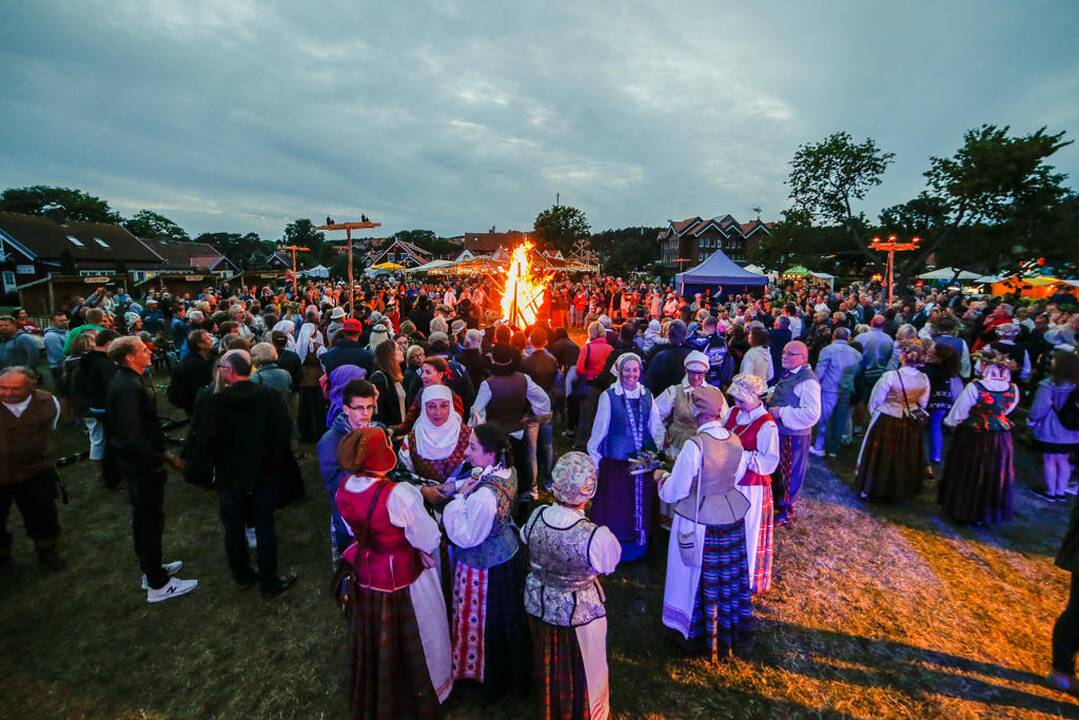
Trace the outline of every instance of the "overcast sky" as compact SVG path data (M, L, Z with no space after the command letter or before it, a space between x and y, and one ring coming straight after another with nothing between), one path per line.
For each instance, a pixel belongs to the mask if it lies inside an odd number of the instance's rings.
M30 0L5 3L0 11L0 187L40 184L76 187L106 199L125 215L146 207L171 217L190 231L255 231L274 241L291 218L358 218L361 212L384 224L384 232L425 227L447 236L489 227L525 229L556 197L587 212L593 229L664 224L667 219L728 213L746 221L758 205L767 221L787 207L786 166L798 145L844 129L898 154L896 162L865 204L869 214L919 193L929 156L954 153L965 131L984 122L1011 125L1015 133L1047 126L1079 135L1079 1L965 2L549 2L270 2L263 0ZM1079 171L1079 147L1069 146L1054 158L1074 188Z

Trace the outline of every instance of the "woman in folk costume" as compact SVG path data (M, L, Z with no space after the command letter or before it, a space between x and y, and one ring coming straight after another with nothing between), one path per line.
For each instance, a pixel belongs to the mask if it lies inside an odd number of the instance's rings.
M442 484L456 472L464 461L472 431L454 408L452 389L439 383L425 387L420 397L421 413L413 428L403 440L399 452L399 458L403 466L424 478Z
M909 339L899 343L899 369L886 371L874 385L867 406L872 416L860 450L855 477L856 489L862 499L905 500L916 496L921 492L928 464L923 441L923 426L918 415L929 416L925 411L930 395L930 380L919 368L927 361L927 354L921 340Z
M528 689L530 653L522 596L524 561L511 515L517 487L517 479L506 434L496 425L488 423L474 427L468 446L468 458L473 468L471 475L451 488L452 500L444 507L442 521L448 538L453 545L454 561L452 625L453 680L474 680L483 684L486 699L495 700L511 689L523 694Z
M676 458L686 440L696 434L697 426L692 400L693 390L704 385L709 367L708 357L701 351L694 350L687 355L683 363L686 372L683 381L668 388L656 398L656 407L666 427L666 453L672 460ZM669 530L672 522L673 511L667 503L660 501L659 512L659 522L663 528ZM726 410L726 401L724 400L724 413Z
M725 418L724 427L736 435L741 442L746 463L746 470L737 486L750 502L750 508L745 518L747 556L751 593L758 594L767 592L771 588L774 539L774 517L771 476L779 464L779 438L777 424L762 404L761 397L767 390L766 383L759 375L739 374L733 378L728 391L736 405Z
M699 425L698 434L685 443L671 472L656 470L660 497L675 506L676 517L669 540L662 622L692 643L694 651L703 651L714 663L733 651L742 656L748 652L752 642L752 607L747 553L745 516L750 508L750 501L736 487L744 473L747 461L737 436L723 428L720 421L721 391L711 386L705 386L694 392L693 400Z
M619 379L599 396L591 435L587 443L588 453L597 465L599 474L598 487L591 509L591 518L594 523L609 526L622 545L621 562L630 562L644 556L657 512L657 499L649 472L633 474L630 460L645 451L655 451L663 446L664 428L650 391L640 383L642 364L640 357L634 353L624 353L617 358L610 371Z
M528 546L531 569L525 584L525 611L529 615L538 688L543 688L543 717L547 720L603 720L609 716L609 687L606 645L607 627L604 594L597 576L614 572L621 553L619 542L608 528L594 524L585 517L584 509L597 489L597 469L590 457L581 452L569 452L561 457L552 470L552 492L557 504L536 507L521 533L521 538Z
M325 420L327 403L319 383L323 371L318 357L325 352L325 342L321 332L315 323L307 322L301 327L296 346L296 352L302 364L302 372L299 390L299 410L298 417L299 439L303 442L313 442L318 440L326 429Z
M1019 390L1011 381L1010 372L1016 368L1014 361L1006 355L988 349L979 354L976 371L981 377L968 384L956 400L944 423L957 429L946 458L938 494L938 501L946 515L956 520L975 524L998 523L1012 519L1012 488L1014 479L1012 423L1008 416L1019 403Z
M347 601L351 610L348 648L349 668L349 718L436 718L442 715L440 706L452 689L450 642L444 599L432 555L439 548L440 534L437 524L425 511L422 497L414 485L390 482L385 475L396 466L396 458L383 430L365 427L348 434L338 446L338 462L347 472L336 494L337 507L357 540L341 555L352 571Z

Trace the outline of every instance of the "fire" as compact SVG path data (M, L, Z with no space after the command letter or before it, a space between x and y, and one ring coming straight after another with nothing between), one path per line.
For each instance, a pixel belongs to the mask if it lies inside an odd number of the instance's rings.
M543 294L550 276L533 273L529 258L533 245L531 241L527 240L513 250L501 300L502 316L513 325L522 329L534 323L543 302Z

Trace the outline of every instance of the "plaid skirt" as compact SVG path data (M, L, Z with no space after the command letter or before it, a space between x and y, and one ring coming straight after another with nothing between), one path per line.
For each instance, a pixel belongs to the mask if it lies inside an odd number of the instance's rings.
M750 642L752 635L752 605L746 548L744 519L731 524L719 526L706 525L703 549L701 576L691 618L690 638L702 638L713 663L728 654L734 646Z
M534 651L535 685L543 694L543 710L542 717L546 720L590 720L590 703L584 665L575 628L554 626L533 617L528 617Z
M524 604L525 553L519 550L511 560L486 570L475 569L458 562L455 569L451 634L453 662L453 676L455 680L474 680L483 684L485 701L496 700L510 691L522 696L528 692L531 672L531 653Z
M441 706L431 680L408 587L389 593L361 588L353 582L348 656L349 660L348 686L349 696L349 716L352 720L414 718L442 718Z
M658 492L651 474L630 475L630 462L605 457L600 460L596 493L592 501L589 516L594 523L607 526L622 545L621 562L627 562L641 558L646 553L648 540L654 529L656 516L658 512Z
M904 500L915 497L922 492L926 469L928 464L923 443L923 426L915 420L894 417L881 413L875 417L863 441L855 476L855 488L860 493L864 493L872 499Z
M945 461L938 493L938 501L944 513L957 521L975 523L999 523L1010 520L1013 516L1012 493L1014 480L1013 441L1011 431L981 432L965 426L959 426Z

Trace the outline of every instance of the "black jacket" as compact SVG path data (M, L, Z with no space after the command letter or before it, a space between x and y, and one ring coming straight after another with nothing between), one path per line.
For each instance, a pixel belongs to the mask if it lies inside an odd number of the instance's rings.
M113 453L122 474L126 476L162 470L162 455L166 448L164 434L161 428L153 388L144 383L143 378L127 367L118 367L108 386L105 401L105 420L108 446Z
M466 369L474 387L478 388L481 383L490 374L490 364L488 358L483 354L479 348L469 348L461 350L457 353L454 359Z
M685 375L684 361L687 355L693 350L689 347L684 345L662 345L654 354L648 364L643 382L656 397L672 385L680 383Z
M403 420L399 399L394 383L384 371L377 369L369 378L378 390L379 394L374 419L386 426L391 427L401 424Z
M284 479L284 473L288 466L285 455L290 453L289 443L291 423L286 405L278 392L268 387L244 381L236 383L209 398L210 406L205 416L205 426L199 441L214 464L216 485L219 489L234 492L249 492L270 483L278 483Z
M192 353L177 365L173 372L168 391L168 398L171 404L182 409L190 415L193 411L196 395L201 388L213 381L213 363L208 359Z
M91 351L81 356L72 376L71 389L74 410L81 416L87 414L90 408L101 410L105 408L106 394L111 380L117 369L116 364L110 360L105 352Z
M358 342L342 335L335 337L334 346L321 356L321 364L326 374L330 375L334 369L347 364L354 365L365 369L368 376L373 372L373 354Z
M284 349L279 351L277 364L279 367L288 371L292 378L292 387L295 392L300 387L300 383L302 379L302 363L297 353L290 350Z

